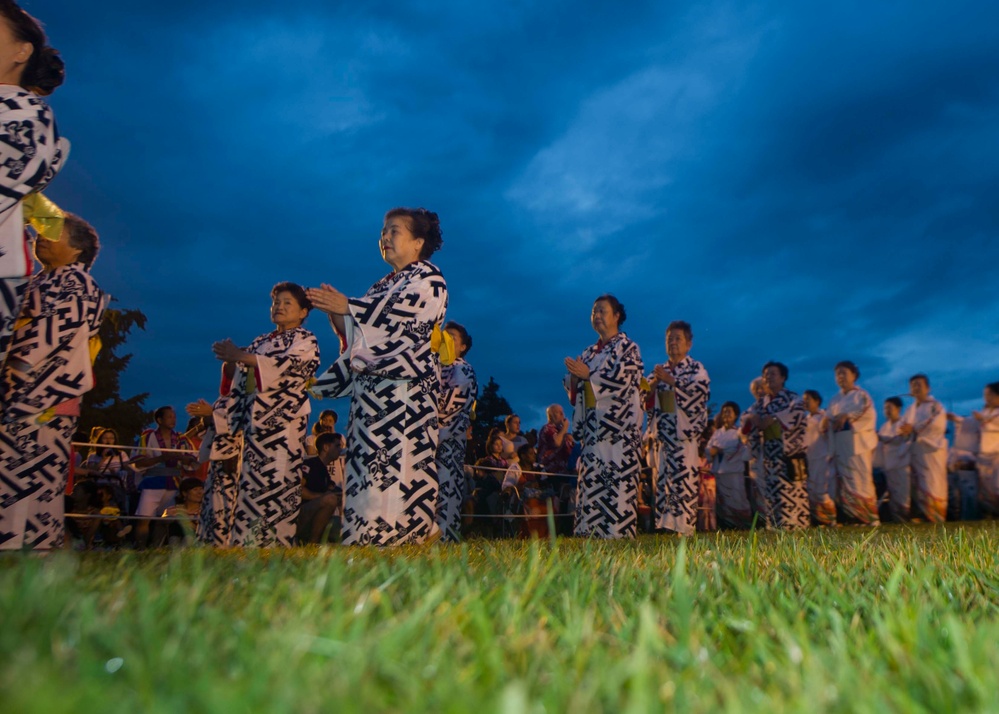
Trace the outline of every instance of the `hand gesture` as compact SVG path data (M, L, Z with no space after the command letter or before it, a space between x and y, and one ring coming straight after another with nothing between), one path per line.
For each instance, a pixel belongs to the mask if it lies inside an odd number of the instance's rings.
M348 299L345 295L329 285L324 283L320 288L306 288L306 294L309 300L315 308L329 315L346 315L349 311L349 306Z
M217 359L229 363L234 363L240 361L245 355L243 351L239 349L231 339L227 338L224 340L213 343L212 349Z
M588 380L590 376L590 369L584 362L567 357L564 361L566 367L571 375L583 380Z
M211 404L204 399L199 399L198 401L190 403L186 406L186 412L189 416L196 417L202 417L211 416L213 412L213 408Z
M662 382L672 387L674 387L676 383L676 379L668 369L662 365L656 365L653 371L653 374L657 382Z

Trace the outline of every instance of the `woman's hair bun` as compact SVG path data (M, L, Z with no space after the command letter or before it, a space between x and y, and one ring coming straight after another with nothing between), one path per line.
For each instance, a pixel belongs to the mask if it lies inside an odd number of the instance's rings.
M39 51L33 52L22 75L21 85L40 95L46 96L50 94L64 82L65 76L65 64L58 51L51 47L44 47Z

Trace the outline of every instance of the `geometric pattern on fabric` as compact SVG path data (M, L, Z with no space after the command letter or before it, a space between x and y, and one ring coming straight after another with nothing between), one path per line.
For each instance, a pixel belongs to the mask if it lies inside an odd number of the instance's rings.
M808 414L798 394L784 388L775 395L758 400L750 409L761 418L775 417L781 436L774 438L764 439L762 448L763 494L767 502L767 520L771 527L788 530L807 528L810 524L810 516L807 485L807 468L804 463L805 452L804 448ZM788 458L801 459L804 478L796 478L789 471Z
M215 428L212 438L210 475L206 483L199 534L203 541L220 546L289 546L293 544L300 504L307 419L310 409L306 388L319 364L318 345L314 335L302 327L261 335L244 350L258 357L255 369L239 363L230 384L224 376L222 394L214 404Z
M376 282L361 298L350 298L341 341L344 349L339 358L318 377L312 391L326 398L351 397L348 427L342 529L343 544L387 546L422 542L437 532L436 513L439 487L437 468L441 374L440 359L430 346L434 326L444 321L448 298L446 283L438 268L428 261L416 261Z
M48 550L62 547L65 534L64 499L69 467L70 444L77 422L76 416L56 416L44 424L39 424L33 419L24 419L0 425L0 550L16 550L25 549Z
M28 280L27 278L0 278L0 369L4 364L14 330L14 325L20 312Z
M638 346L620 331L609 343L589 346L579 358L590 370L589 383L595 403L591 408L586 406L586 390L583 382L575 392L572 420L573 435L581 447L579 461L574 533L578 535L609 539L635 537L637 530L637 497L641 463L640 459L641 429L643 415L640 388L643 366Z
M704 365L688 356L675 365L667 364L661 365L677 380L673 386L660 382L651 396L650 420L655 424L654 434L658 442L658 462L656 504L656 527L689 536L695 532L698 503L699 481L698 468L699 464L698 443L707 423L707 405L710 395L710 379ZM663 410L659 395L671 391L674 397L675 411Z
M466 494L464 464L467 440L466 436L470 421L471 410L478 393L475 371L463 358L457 358L454 362L441 368L441 395L439 409L439 444L436 457L439 486L436 517L444 541L457 543L461 538L461 507Z

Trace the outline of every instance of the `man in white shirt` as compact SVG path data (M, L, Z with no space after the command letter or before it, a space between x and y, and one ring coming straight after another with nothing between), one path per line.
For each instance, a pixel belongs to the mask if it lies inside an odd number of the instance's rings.
M910 450L910 460L916 494L916 503L923 516L931 522L942 522L946 520L947 506L947 472L946 411L940 403L930 395L930 383L926 374L917 374L909 379L910 393L916 401L907 408L898 431L902 436L911 436L913 440Z

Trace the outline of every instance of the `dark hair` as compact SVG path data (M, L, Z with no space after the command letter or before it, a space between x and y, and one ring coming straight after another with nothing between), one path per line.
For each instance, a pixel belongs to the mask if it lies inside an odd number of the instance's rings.
M692 341L693 337L691 326L688 322L680 320L674 320L667 326L666 331L667 333L672 330L682 331L688 341Z
M720 415L723 410L727 407L731 407L734 411L737 419L741 413L740 407L736 402L732 401L725 401L721 406L718 413Z
M999 397L999 382L992 382L994 383L989 383L984 386Z
M782 363L775 361L771 360L766 363L761 370L761 374L771 367L775 367L781 375L785 381L788 379L789 373L787 366Z
M903 407L903 403L900 397L896 396L892 396L884 400L886 404L892 404L896 406L900 411Z
M97 454L100 447L100 441L104 434L109 432L115 436L114 444L118 444L118 434L113 428L95 427L96 435L93 436L91 442L93 445L88 453L91 455Z
M508 430L512 419L519 419L519 416L516 414L511 414L504 418L504 425Z
M803 396L807 396L813 398L821 407L822 403L822 399L821 394L817 391L812 389L804 390Z
M516 452L519 458L523 458L526 453L527 449L532 449L534 448L530 443L526 443L518 447Z
M472 343L472 339L466 328L457 322L449 321L444 326L443 330L454 330L460 334L465 345L465 349L457 356L462 357L471 349Z
M616 297L611 294L604 294L594 299L594 304L601 301L606 301L610 306L613 312L619 315L618 326L623 325L626 319L626 314L624 306Z
M859 379L860 375L860 370L854 362L848 360L844 360L839 362L835 365L834 370L835 371L841 368L844 368L850 371L854 374L855 379Z
M385 220L395 216L407 217L410 222L410 230L414 237L424 241L420 251L419 257L422 261L428 259L432 254L441 248L443 242L441 229L438 214L421 207L415 209L403 207L397 207L388 211L385 215Z
M167 411L173 411L173 406L161 406L154 411L154 421L159 422Z
M31 43L33 50L22 71L19 82L20 86L39 95L47 96L63 83L65 76L64 63L56 50L50 47L40 23L11 0L0 0L0 14L7 22L15 39L20 42Z
M340 440L340 435L326 432L317 436L315 443L316 450L321 453L326 446L331 444L335 444L339 447L341 443Z
M909 378L909 383L914 381L920 379L924 381L929 388L930 384L930 381L927 375L923 373L917 373Z
M198 478L191 476L182 479L178 486L179 495L182 495L195 488L204 487L205 483Z
M277 284L273 287L270 294L272 299L276 298L281 292L288 292L294 297L300 308L310 311L313 307L306 294L304 288L296 283L285 281Z
M97 232L87 221L72 213L65 212L65 229L71 246L80 251L77 261L83 264L87 271L91 268L100 249L100 241Z

